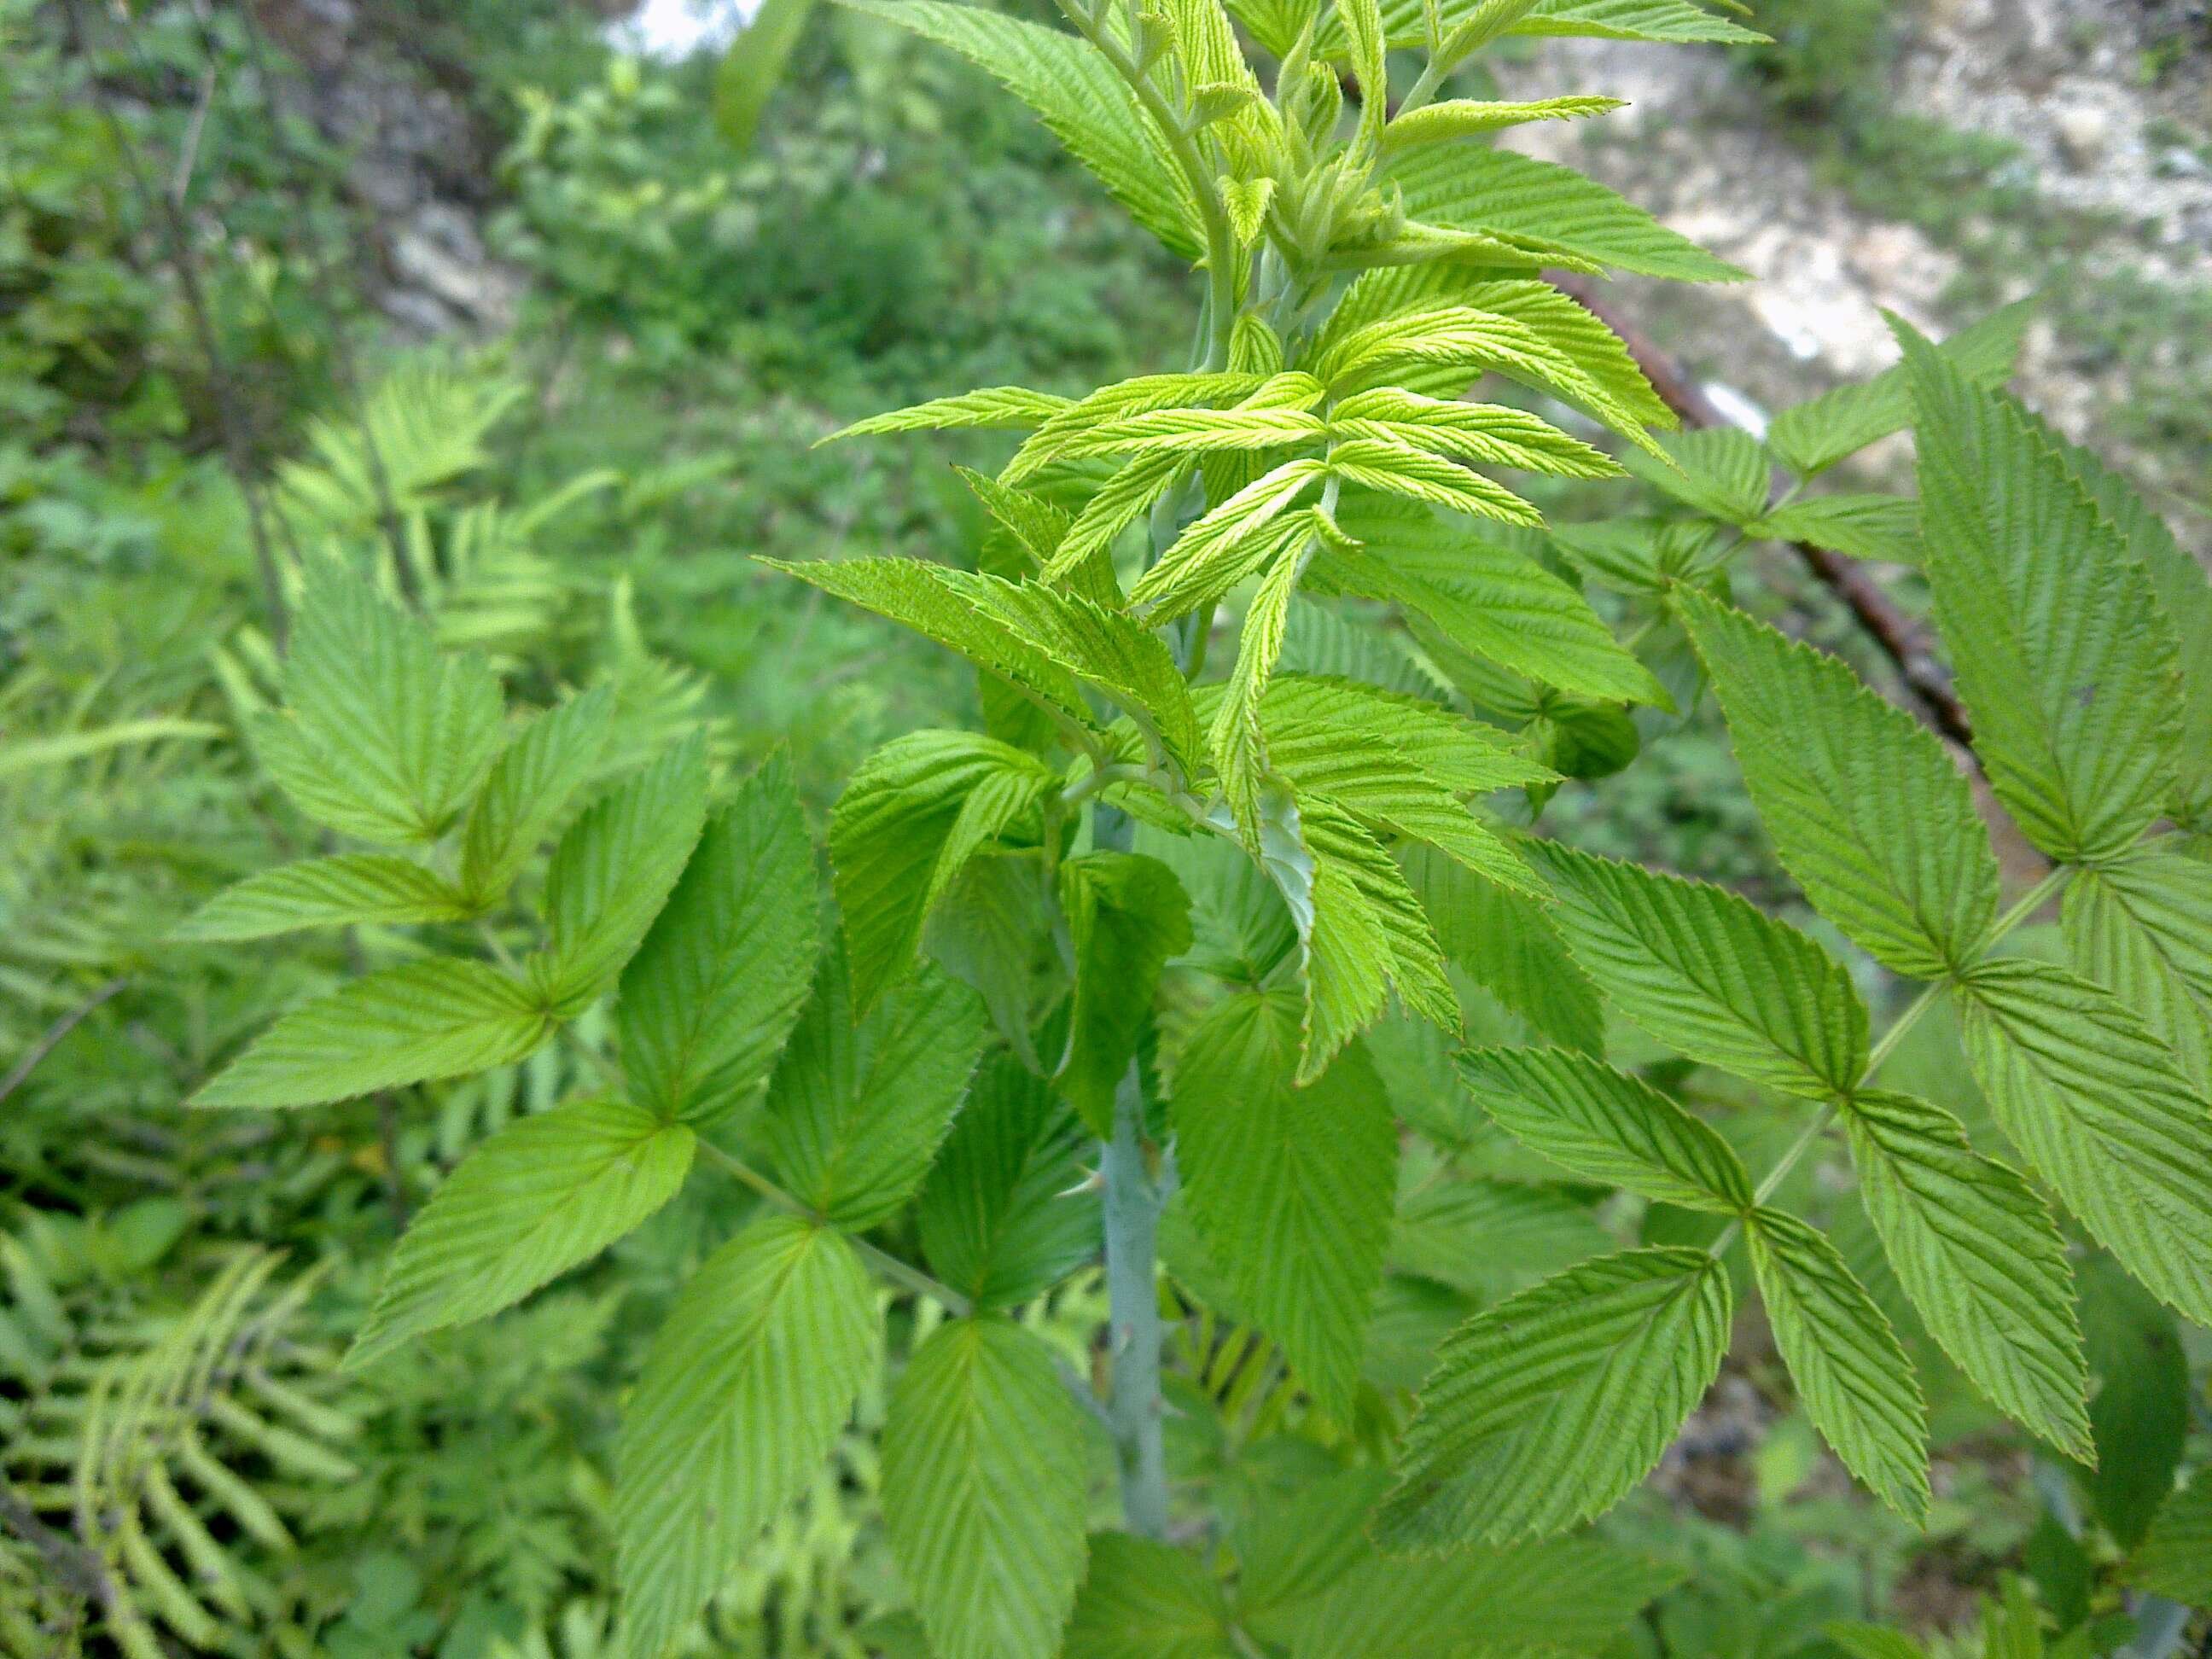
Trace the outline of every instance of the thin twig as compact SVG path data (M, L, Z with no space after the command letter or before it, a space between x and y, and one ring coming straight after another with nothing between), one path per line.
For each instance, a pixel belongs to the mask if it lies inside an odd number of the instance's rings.
M76 1025L125 988L129 980L120 975L96 990L89 998L58 1020L31 1048L0 1083L0 1101L4 1101Z
M254 557L263 591L271 641L281 656L289 641L289 617L281 580L267 527L260 489L253 474L234 390L190 246L190 232L177 202L151 187L135 141L114 106L112 97L96 64L88 62L88 83L143 210L161 226L172 264L200 349L207 364L219 434L227 459L246 502ZM63 0L70 34L89 58L92 37L83 29L80 0ZM127 12L122 15L125 30L134 27Z
M1847 556L1801 540L1789 544L1816 579L1835 593L1892 663L1924 720L1940 733L1972 752L1972 722L1956 695L1948 672L1927 648L1922 629L1893 602L1870 573ZM1595 298L1590 283L1571 276L1554 275L1553 282L1618 335L1662 400L1692 429L1735 426L1678 362Z

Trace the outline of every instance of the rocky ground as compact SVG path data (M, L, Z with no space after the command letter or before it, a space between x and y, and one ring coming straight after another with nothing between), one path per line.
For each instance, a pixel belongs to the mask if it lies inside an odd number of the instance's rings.
M2207 8L2130 0L1899 0L1897 52L1876 92L1891 118L1916 117L1917 147L1883 155L1899 176L1883 179L1874 161L1837 155L1833 134L1778 110L1723 52L1593 41L1547 41L1513 76L1512 96L1601 90L1632 100L1633 107L1602 122L1519 129L1516 144L1589 170L1754 276L1752 284L1686 292L1664 283L1623 283L1620 309L1638 318L1706 379L1763 408L1774 409L1894 360L1883 308L1939 331L2007 299L2042 294L2019 382L2025 394L2075 437L2121 454L2181 517L2212 505L2212 427L2197 422L2197 398L2212 380L2212 21ZM1939 214L1928 211L1926 176L1954 142L1964 151L1967 187ZM2147 378L2173 409L2144 420ZM2198 517L2191 540L2212 552L2212 532Z

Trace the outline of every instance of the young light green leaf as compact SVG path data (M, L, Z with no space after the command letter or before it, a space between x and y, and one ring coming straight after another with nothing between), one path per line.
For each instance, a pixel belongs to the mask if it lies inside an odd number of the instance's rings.
M460 919L468 913L460 896L431 870L403 856L377 854L347 854L289 864L251 876L226 890L173 931L172 938L198 941L248 940L317 927L440 922Z
M1937 1342L1996 1406L2071 1457L2091 1462L2085 1364L2065 1245L2044 1202L2014 1170L1971 1152L1963 1128L1948 1113L1911 1097L1871 1091L1851 1097L1844 1113L1864 1202L1898 1279Z
M1783 1212L1762 1207L1752 1214L1747 1233L1754 1272L1776 1344L1814 1424L1851 1472L1904 1517L1917 1525L1924 1518L1929 1503L1927 1413L1909 1360L1881 1312L1825 1236Z
M1960 982L1963 1028L1969 1060L2002 1127L2075 1216L2148 1289L2189 1319L2212 1324L2212 1103L2185 1078L2171 1049L2157 1041L2138 1017L2100 988L2055 967L2017 958L1999 958L1972 968Z
M1747 272L1717 258L1607 187L1566 167L1505 150L1455 143L1421 147L1393 157L1383 176L1402 192L1405 210L1412 219L1451 229L1533 238L1575 255L1637 274L1692 282L1747 281Z
M1277 187L1272 176L1244 180L1223 175L1217 182L1239 246L1249 247L1257 242Z
M1240 635L1237 660L1208 731L1208 743L1236 830L1255 856L1259 854L1265 808L1267 757L1259 708L1281 648L1290 603L1303 569L1303 558L1285 555L1267 574L1246 612Z
M622 1425L614 1510L627 1650L633 1659L658 1659L775 1516L800 1492L832 1445L877 1363L881 1329L875 1287L849 1243L836 1231L780 1213L760 1217L705 1261L684 1289L654 1341Z
M548 951L532 964L556 1013L573 1015L601 993L635 952L684 870L702 832L705 816L707 782L703 740L696 732L588 809L557 843L548 870L544 902L549 935Z
M1570 95L1531 101L1507 102L1462 100L1440 100L1394 118L1382 137L1385 149L1395 149L1443 139L1484 134L1531 122L1580 118L1606 113L1626 106L1626 100L1604 96Z
M1808 478L1913 422L1913 400L1905 366L1899 363L1866 381L1843 386L1777 414L1766 435L1767 447L1787 465ZM2000 387L2013 374L2034 303L2025 300L1996 311L1940 344L1937 351L1973 385Z
M1298 1086L1301 1008L1294 994L1235 993L1213 1006L1188 1035L1174 1069L1170 1112L1192 1215L1212 1256L1260 1328L1280 1345L1301 1382L1322 1409L1338 1422L1348 1422L1367 1324L1390 1227L1396 1156L1395 1131L1381 1085L1363 1048L1347 1048L1313 1083Z
M658 1209L681 1185L694 1156L692 1132L623 1102L587 1098L520 1119L481 1144L454 1170L401 1237L373 1308L345 1361L349 1367L366 1366L428 1330L470 1322L496 1312L620 1238Z
M1226 410L1182 409L1152 411L1103 422L1071 437L1060 450L1057 459L1073 459L1100 456L1167 452L1188 455L1285 447L1319 441L1326 428L1321 417L1297 409L1233 407Z
M1382 1014L1386 991L1394 990L1407 1007L1453 1036L1461 1030L1460 1008L1433 933L1399 868L1387 850L1345 810L1322 798L1310 798L1296 805L1294 815L1308 884L1297 898L1283 888L1294 915L1302 917L1307 998L1304 1049L1297 1081L1303 1085L1316 1076L1348 1039ZM1291 872L1271 861L1269 872L1281 881Z
M764 1077L799 1013L807 975L817 952L817 909L813 857L788 763L779 756L765 765L708 823L668 902L623 973L616 1014L622 1066L631 1099L664 1118L698 1115L727 1105Z
M2108 988L2175 1052L2185 1073L2201 1090L2212 1089L2212 865L2153 842L2104 865L2080 870L2067 886L2063 931L2071 962L2085 976Z
M1691 1058L1796 1094L1820 1097L1850 1091L1863 1073L1868 1059L1867 1013L1844 969L1811 939L1723 889L1579 853L1551 842L1528 842L1522 849L1552 880L1557 902L1547 914L1583 968L1623 1012L1656 1038Z
M1904 337L1916 409L1927 574L1982 759L1996 793L2030 840L2057 860L2095 861L2122 851L2159 815L2176 769L2182 725L2178 646L2147 574L2065 464L2010 402L1976 386L1917 335Z
M1729 608L1682 587L1675 604L1718 693L1749 792L1784 862L1818 909L1887 967L1916 978L1937 979L1972 957L1994 916L1999 896L1999 870L1966 780L1928 729L1864 686L1844 665Z
M921 1343L892 1391L883 1437L883 1501L885 1528L939 1659L1025 1659L1054 1651L1085 1567L1088 1421L1055 1372L1053 1357L1039 1338L1000 1316L950 1321Z
M1021 830L1035 841L1040 802L1058 780L1036 757L994 739L958 731L924 730L895 739L871 754L848 781L833 814L829 840L858 1005L866 1009L912 964L928 913L969 860L1000 836Z
M985 1017L973 994L933 967L926 967L888 994L859 1021L842 953L834 947L822 959L813 994L772 1076L763 1131L772 1164L788 1189L830 1219L854 1230L873 1225L895 1212L920 1184L967 1091L982 1044Z
M983 1310L1017 1306L1052 1287L1099 1249L1099 1197L1086 1183L1079 1145L1082 1127L1067 1107L1009 1054L987 1058L977 1071L970 1095L935 1162L916 1205L916 1224L924 1254L938 1277Z
M1768 44L1768 38L1686 0L1540 0L1506 32L1516 34L1547 36L1578 36L1613 40L1673 43Z
M1443 948L1454 962L1545 1038L1592 1056L1604 1052L1604 1010L1596 989L1581 971L1538 902L1484 878L1426 848L1403 848L1399 860Z
M1078 678L1123 707L1168 761L1192 777L1200 770L1202 746L1184 684L1166 644L1129 617L1067 592L908 560L874 559L793 564L762 561L924 634L1000 677L1052 713L1063 726L1088 727L1095 725ZM1079 518L1059 550L1064 556L1082 527Z
M1155 624L1173 618L1222 593L1291 544L1284 534L1268 532L1288 522L1281 516L1327 470L1321 461L1309 458L1286 460L1210 509L1185 529L1132 587L1129 601ZM1291 528L1298 538L1310 533L1310 525L1302 515Z
M1753 1203L1751 1182L1739 1157L1717 1132L1639 1079L1613 1069L1587 1055L1558 1048L1490 1048L1468 1051L1459 1057L1459 1073L1480 1104L1516 1139L1577 1176L1634 1191L1659 1202L1731 1214L1747 1210Z
M1574 477L1621 477L1623 469L1607 454L1531 413L1506 405L1436 398L1392 386L1358 392L1338 401L1331 411L1330 431L1347 438L1374 437L1421 447L1469 461Z
M1032 109L1048 129L1136 219L1179 256L1195 259L1202 250L1197 212L1182 172L1172 162L1164 137L1102 52L1078 37L974 6L933 0L839 0L849 9L876 16L956 51L989 74Z
M1066 1049L1054 1079L1064 1095L1102 1136L1110 1133L1115 1091L1135 1054L1165 961L1190 947L1189 902L1171 869L1158 860L1133 854L1097 849L1062 861L1060 869L1060 900L1073 954L1074 988L1070 1011Z
M330 562L312 573L283 677L287 714L263 715L252 728L255 747L270 774L307 815L344 834L385 843L428 843L445 834L480 781L501 741L502 705L498 683L480 658L442 654L427 623L397 609L359 576Z
M1190 1553L1166 1544L1118 1533L1092 1534L1085 1574L1066 1635L1062 1659L1239 1659L1230 1633L1229 1609L1218 1579Z
M372 974L283 1016L246 1053L200 1090L191 1103L204 1107L286 1107L324 1103L433 1079L465 1075L520 1060L539 1046L553 1028L545 1004L531 988L475 962L430 957Z
M597 773L610 736L615 706L614 693L603 686L532 718L495 759L468 814L461 842L461 885L473 905L486 908L503 895L544 840L564 824L580 793Z
M1328 459L1330 473L1348 483L1473 515L1531 527L1541 526L1541 516L1534 507L1511 491L1444 457L1389 437L1348 438L1332 446Z
M1764 515L1744 528L1752 538L1803 543L1859 558L1917 566L1922 560L1920 507L1913 498L1878 494L1831 494L1797 500Z
M1732 1303L1726 1271L1705 1251L1650 1248L1589 1261L1478 1314L1446 1340L1401 1442L1395 1467L1400 1483L1384 1501L1371 1530L1386 1550L1421 1550L1560 1532L1607 1509L1651 1469L1717 1374L1728 1340Z
M1030 430L1074 405L1072 399L1016 386L1002 386L945 397L872 416L853 423L819 441L824 443L853 437L912 431L961 428Z

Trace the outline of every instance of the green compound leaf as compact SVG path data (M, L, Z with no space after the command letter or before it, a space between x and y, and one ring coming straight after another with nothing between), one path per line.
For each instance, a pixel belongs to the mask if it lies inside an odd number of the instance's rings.
M1901 362L1868 380L1842 386L1777 414L1767 432L1767 446L1789 467L1808 478L1913 422L1912 392L1905 366ZM1996 388L2011 377L2035 303L2027 300L2005 307L1949 337L1936 350L1975 386Z
M2102 988L2059 969L2014 957L1974 967L1960 983L1963 1028L1969 1060L2001 1127L2078 1218L2150 1291L2189 1319L2212 1324L2212 1107L2138 1017Z
M557 843L547 874L544 903L550 933L547 952L532 964L557 1012L579 1012L610 984L639 946L691 856L705 821L707 781L703 739L695 733L586 811Z
M1934 980L1970 958L1994 917L1999 895L1999 870L1966 779L1927 728L1866 688L1845 665L1725 606L1683 588L1676 605L1720 696L1750 793L1784 864L1818 909L1884 964L1904 975Z
M1066 860L1060 867L1060 899L1073 953L1074 987L1066 1053L1054 1081L1099 1134L1110 1133L1115 1091L1134 1056L1165 962L1191 946L1188 899L1172 870L1158 860L1134 854L1096 851Z
M1459 1072L1475 1097L1494 1120L1524 1144L1579 1176L1635 1191L1658 1202L1733 1214L1751 1207L1753 1188L1741 1159L1718 1133L1638 1078L1620 1073L1587 1055L1555 1048L1488 1048L1460 1055Z
M907 559L864 559L793 564L760 561L921 633L1000 678L1052 715L1064 729L1097 727L1079 683L1088 684L1123 708L1169 761L1189 778L1200 771L1203 746L1183 680L1165 643L1127 617L1068 592ZM1084 528L1079 518L1059 550L1064 558Z
M1170 1546L1118 1533L1101 1533L1091 1535L1087 1569L1066 1635L1063 1659L1240 1659L1231 1639L1227 1601L1215 1577L1189 1553Z
M1723 427L1660 435L1657 444L1674 465L1642 453L1630 458L1630 469L1650 483L1708 517L1741 526L1764 515L1772 489L1770 459L1756 438L1736 428Z
M975 994L933 966L917 972L859 1018L842 953L833 946L821 961L813 994L771 1078L763 1133L773 1166L788 1189L828 1218L854 1230L874 1225L896 1211L921 1183L967 1091L982 1043L987 1018Z
M852 1247L838 1232L787 1215L763 1215L708 1259L684 1289L654 1341L623 1423L613 1510L626 1649L632 1659L658 1659L775 1516L803 1490L844 1425L860 1389L877 1371L881 1334L876 1289Z
M520 1119L477 1146L447 1178L399 1241L377 1299L345 1361L349 1368L368 1365L425 1331L478 1319L507 1306L628 1233L661 1206L682 1183L694 1156L692 1132L625 1103L594 1098Z
M306 814L342 833L390 845L434 842L453 824L490 763L502 738L502 700L497 681L480 658L441 653L427 623L397 609L361 577L328 562L312 572L283 675L287 714L263 715L253 726L254 746L270 774Z
M1399 860L1443 949L1452 960L1538 1033L1555 1044L1595 1055L1604 1051L1604 1008L1597 991L1576 964L1539 902L1485 879L1429 848L1416 847L1403 849Z
M1859 1175L1862 1197L1902 1288L1945 1352L1999 1408L2071 1457L2093 1461L2086 1403L2087 1379L2065 1244L2045 1205L2015 1170L1970 1151L1963 1127L1948 1112L1908 1096L1872 1091L1852 1097L1843 1115Z
M1643 1609L1682 1579L1680 1567L1591 1538L1580 1536L1498 1547L1462 1549L1412 1559L1370 1559L1355 1567L1298 1620L1291 1651L1296 1659L1492 1659L1497 1656L1600 1653L1618 1645Z
M671 897L623 974L616 1013L623 1073L632 1100L665 1118L708 1112L729 1103L763 1079L798 1015L808 971L818 950L814 860L788 763L779 757L764 767L708 825Z
M1301 1007L1289 993L1239 993L1214 1006L1189 1034L1174 1072L1171 1115L1192 1215L1209 1252L1261 1328L1280 1344L1298 1376L1322 1407L1340 1421L1348 1421L1363 1344L1390 1230L1397 1150L1395 1128L1380 1081L1363 1048L1349 1048L1311 1084L1297 1085Z
M1445 228L1533 239L1574 255L1637 274L1692 282L1747 281L1747 273L1713 256L1609 189L1565 167L1510 152L1459 143L1423 147L1392 159L1385 177L1402 191L1406 212L1412 219Z
M1922 561L1920 507L1914 498L1877 494L1843 493L1802 498L1774 510L1745 527L1752 538L1803 543L1867 560L1917 566Z
M924 730L895 739L873 751L849 779L835 810L829 835L836 889L859 1005L869 1006L913 964L929 913L969 860L1002 835L1024 834L1032 846L1040 830L1040 802L1059 781L1034 755L995 739L961 731Z
M2014 403L1976 386L1917 335L1904 339L1917 414L1917 441L1928 581L1991 787L2031 842L2057 861L2093 862L2123 851L2160 815L2176 773L2184 720L2177 642L2148 574L2060 455Z
M198 941L234 941L259 939L316 927L424 923L455 921L468 914L460 896L431 870L404 857L383 854L348 854L290 864L251 876L223 891L174 930L172 938Z
M565 823L580 793L597 773L611 732L616 699L611 690L601 687L532 718L495 761L470 811L462 836L461 885L475 906L486 908L503 895L544 840Z
M2191 1413L2191 1367L2182 1331L2173 1315L2129 1277L2111 1256L2091 1255L2081 1264L2081 1314L2089 1365L2095 1386L2089 1414L2099 1457L2084 1479L2096 1516L2124 1549L2137 1546L2172 1492L2189 1437Z
M1477 1315L1444 1341L1397 1455L1398 1485L1383 1503L1371 1530L1386 1550L1419 1550L1559 1532L1610 1507L1650 1470L1716 1376L1727 1344L1732 1303L1725 1269L1702 1250L1638 1249L1583 1263Z
M915 1219L924 1254L936 1276L982 1310L1012 1307L1032 1300L1099 1251L1100 1201L1084 1167L1087 1139L1073 1113L1010 1054L987 1057L919 1197Z
M2200 563L2179 544L2170 527L2118 473L2031 416L2030 419L2118 532L2130 556L2142 563L2181 646L2183 736L2179 755L2179 774L2171 805L2172 815L2197 829L2212 823L2212 579Z
M467 1075L521 1059L537 1048L553 1029L543 1000L532 989L475 962L432 957L372 974L283 1017L237 1060L199 1091L191 1103L210 1108L288 1107L325 1103L424 1081Z
M1054 1651L1085 1566L1089 1422L1055 1371L1053 1357L1038 1337L1000 1317L951 1321L921 1342L892 1392L883 1437L883 1498L885 1528L939 1659L1019 1659Z
M2212 1086L2212 865L2153 842L2102 866L2081 869L2070 881L2064 898L2063 933L2070 959L2085 976L2107 988L2174 1051L2185 1073L2202 1091Z
M2188 1486L2169 1497L2154 1518L2148 1532L2123 1570L2128 1582L2138 1588L2197 1608L2212 1607L2212 1474L2200 1470Z
M1439 520L1425 508L1364 495L1348 495L1337 517L1345 532L1364 544L1357 554L1320 553L1314 561L1310 582L1317 589L1394 603L1429 619L1453 644L1542 684L1595 697L1666 705L1668 695L1641 662L1620 646L1584 598L1529 557Z
M1522 850L1552 878L1557 902L1548 912L1580 965L1624 1013L1660 1042L1693 1059L1793 1093L1820 1098L1854 1088L1866 1068L1867 1015L1844 969L1810 939L1723 890L1568 849L1553 842L1527 842Z
M1907 1520L1920 1523L1929 1502L1927 1411L1909 1360L1884 1316L1826 1238L1801 1221L1777 1210L1754 1211L1747 1231L1754 1272L1776 1343L1814 1424L1853 1474Z

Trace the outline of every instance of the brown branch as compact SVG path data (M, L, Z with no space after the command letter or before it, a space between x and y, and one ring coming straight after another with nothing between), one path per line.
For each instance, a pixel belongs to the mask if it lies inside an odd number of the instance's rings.
M1814 577L1838 598L1894 667L1922 717L1941 734L1972 752L1972 726L1945 669L1928 648L1923 629L1891 599L1868 569L1847 556L1801 540L1788 544ZM1691 428L1732 426L1703 387L1673 357L1595 299L1587 281L1559 274L1551 280L1619 336L1661 398Z

